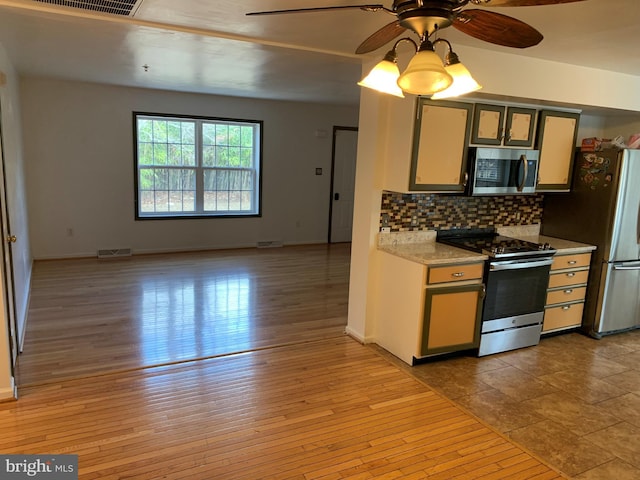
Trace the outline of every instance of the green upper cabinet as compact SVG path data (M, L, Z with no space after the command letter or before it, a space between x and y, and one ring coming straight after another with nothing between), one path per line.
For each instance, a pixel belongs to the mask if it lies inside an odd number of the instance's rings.
M536 110L518 107L508 107L497 105L475 104L473 124L471 138L471 143L479 145L508 146L523 148L532 148L534 140Z
M551 191L570 191L571 175L574 158L579 120L579 113L544 110L540 112L536 148L540 151L539 156L538 182L536 190L540 192Z
M461 102L441 101L433 101L423 98L419 98L417 104L416 118L414 129L412 156L409 187L411 191L422 191L459 193L464 192L468 178L467 171L467 153L471 123L473 105Z

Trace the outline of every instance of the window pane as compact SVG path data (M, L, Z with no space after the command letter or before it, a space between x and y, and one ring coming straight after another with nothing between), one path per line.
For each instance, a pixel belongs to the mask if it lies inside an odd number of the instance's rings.
M216 147L215 151L216 153L215 166L221 167L225 167L229 165L229 153L227 147Z
M155 190L155 178L153 169L145 169L140 171L139 182L139 186L140 190Z
M216 166L215 165L215 160L216 148L213 146L203 146L203 150L202 148L203 154L203 166L210 167Z
M241 148L240 153L241 157L240 166L244 168L249 168L253 166L253 153L252 149L248 148Z
M227 171L221 170L223 171L218 171L216 177L216 183L215 187L218 191L222 191L229 190L229 172Z
M167 144L162 144L154 143L153 148L153 154L154 158L153 165L167 165Z
M241 127L238 125L230 125L228 130L229 140L229 145L234 146L239 146L241 143Z
M237 211L241 210L241 194L238 190L233 190L229 192L229 209L232 210Z
M231 147L228 149L229 159L229 166L234 167L240 167L241 165L241 157L240 148L238 147Z
M229 209L229 201L228 192L217 192L216 195L216 199L217 211L228 211Z
M153 120L153 141L156 142L167 143L167 122L163 120Z
M181 145L177 144L168 144L168 164L170 165L177 166L182 165L182 152Z
M182 138L182 144L195 144L195 122L182 122L182 132L181 130Z
M152 121L147 119L138 119L137 125L138 133L138 142L151 142L153 137L153 128Z
M138 160L139 164L146 165L153 165L153 144L149 143L139 143L138 148Z
M216 145L216 124L204 123L202 126L202 132L203 140L202 138L203 145Z
M145 191L141 193L140 202L140 212L155 212L155 193L152 191Z
M188 166L195 166L196 162L195 145L189 145L183 144L182 149L182 153L183 165Z
M216 127L216 136L215 143L218 145L229 145L228 126L223 124L217 124Z
M249 148L253 148L253 142L254 128L252 127L244 126L241 128L242 134L241 146Z
M217 209L216 204L216 192L206 191L204 193L204 210L207 211L214 211Z
M168 193L167 191L155 191L155 199L154 197L155 205L155 212L166 212L169 210Z
M254 173L245 171L242 176L242 190L247 190L252 191L254 187Z
M176 121L168 122L167 128L168 130L168 143L182 143L181 122Z
M238 171L231 171L233 172L229 172L229 189L232 190L240 190L242 187L242 173L244 172Z
M247 211L251 211L253 208L252 196L252 192L243 191L242 193L241 191L241 209L239 210Z

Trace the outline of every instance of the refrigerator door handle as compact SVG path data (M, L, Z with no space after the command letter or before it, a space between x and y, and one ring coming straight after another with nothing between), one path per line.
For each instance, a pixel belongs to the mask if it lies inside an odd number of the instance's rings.
M640 262L633 262L635 263L625 264L614 264L613 269L616 270L640 270Z
M638 215L636 220L637 240L638 245L640 245L640 203L639 201L638 208Z

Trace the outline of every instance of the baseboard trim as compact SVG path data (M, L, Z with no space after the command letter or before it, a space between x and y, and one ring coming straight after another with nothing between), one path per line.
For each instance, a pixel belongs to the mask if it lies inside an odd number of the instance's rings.
M0 389L0 402L10 401L17 400L18 396L18 392L17 387L15 384L15 379L11 376L11 386L7 388Z
M348 335L360 343L364 344L375 343L375 338L373 337L369 337L362 335L358 332L352 329L348 326L346 326L345 329L344 333Z

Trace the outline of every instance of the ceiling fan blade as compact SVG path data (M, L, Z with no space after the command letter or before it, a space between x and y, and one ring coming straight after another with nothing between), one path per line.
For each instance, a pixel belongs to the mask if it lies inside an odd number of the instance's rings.
M253 12L246 13L247 16L268 15L315 12L332 10L351 9L360 9L366 11L371 11L373 12L383 10L392 13L394 13L381 4L365 4L361 5L332 6L326 7L317 7L293 9L267 11Z
M557 4L578 2L583 0L488 0L486 4L482 4L483 6L494 7L506 7L529 6L535 6L552 5Z
M527 48L536 45L542 41L543 35L533 27L515 18L489 11L474 9L462 11L455 19L453 25L456 29L475 38L491 43L504 46L516 48Z
M374 33L361 43L356 50L355 54L364 54L375 50L381 47L406 31L405 27L401 26L398 20L397 20L386 25Z

